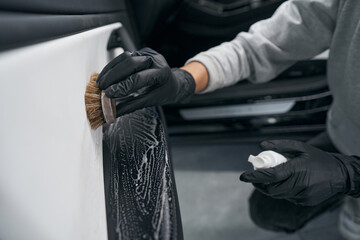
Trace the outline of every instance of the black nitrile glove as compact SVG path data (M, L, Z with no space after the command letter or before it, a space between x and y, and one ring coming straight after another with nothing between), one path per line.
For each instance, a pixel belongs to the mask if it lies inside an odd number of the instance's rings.
M355 197L360 196L360 158L357 157L325 152L308 144L302 142L290 140L274 140L270 141L263 141L260 145L263 150L273 150L291 159L287 162L272 168L246 171L240 176L240 180L247 182L251 182L261 192L274 198L286 199L296 204L307 206L314 206L338 194L347 194Z
M110 98L116 98L117 108L116 106L117 117L145 107L163 105L167 104L188 102L195 91L195 82L191 74L184 70L178 69L170 69L164 57L160 54L149 48L145 48L132 53L125 52L114 59L102 70L97 80L100 89L105 90L106 95Z

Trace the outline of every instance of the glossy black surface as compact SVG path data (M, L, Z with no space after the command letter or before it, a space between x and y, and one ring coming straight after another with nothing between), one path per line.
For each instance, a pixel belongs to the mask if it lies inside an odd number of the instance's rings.
M2 34L0 40L0 51L7 50L36 43L66 36L109 24L116 22L120 22L125 26L129 26L129 21L126 12L103 14L75 15L63 15L41 14L16 13L6 12L0 12L0 31L7 34Z
M118 118L117 122L109 126L104 126L104 169L107 210L108 231L109 239L182 239L182 227L177 195L172 165L168 150L166 131L160 116L155 108L147 108Z
M125 9L125 0L76 0L77 1L69 0L56 1L42 0L34 0L30 1L26 0L2 0L0 3L0 9L8 11L24 12L41 13L66 14L83 14L113 12Z

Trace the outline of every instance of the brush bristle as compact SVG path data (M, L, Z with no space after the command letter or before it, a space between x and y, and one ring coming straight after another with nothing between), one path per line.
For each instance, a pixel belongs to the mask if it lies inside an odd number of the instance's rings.
M96 80L99 74L97 73L93 73L90 80L87 85L85 95L85 100L86 112L92 129L95 129L106 123L103 113L102 109L101 98L101 91L98 86Z

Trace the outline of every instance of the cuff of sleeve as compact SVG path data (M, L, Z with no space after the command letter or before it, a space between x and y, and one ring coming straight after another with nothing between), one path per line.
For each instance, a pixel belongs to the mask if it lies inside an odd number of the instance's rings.
M191 62L199 62L205 66L207 70L209 75L209 79L208 84L206 88L200 92L196 93L197 94L202 94L214 91L215 90L223 87L224 83L220 75L221 70L213 60L212 58L208 56L204 53L199 53L199 54L188 60L185 64L187 64Z

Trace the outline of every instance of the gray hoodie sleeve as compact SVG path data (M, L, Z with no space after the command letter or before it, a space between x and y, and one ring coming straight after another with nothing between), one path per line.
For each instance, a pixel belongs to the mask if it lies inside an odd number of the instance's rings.
M280 6L271 18L258 22L251 26L249 32L240 32L235 39L200 53L186 62L197 61L205 65L209 73L209 83L206 89L200 93L210 92L216 89L232 85L243 79L248 79L255 83L260 83L268 81L276 76L297 61L311 58L329 48L336 22L336 18L340 0L289 0Z

